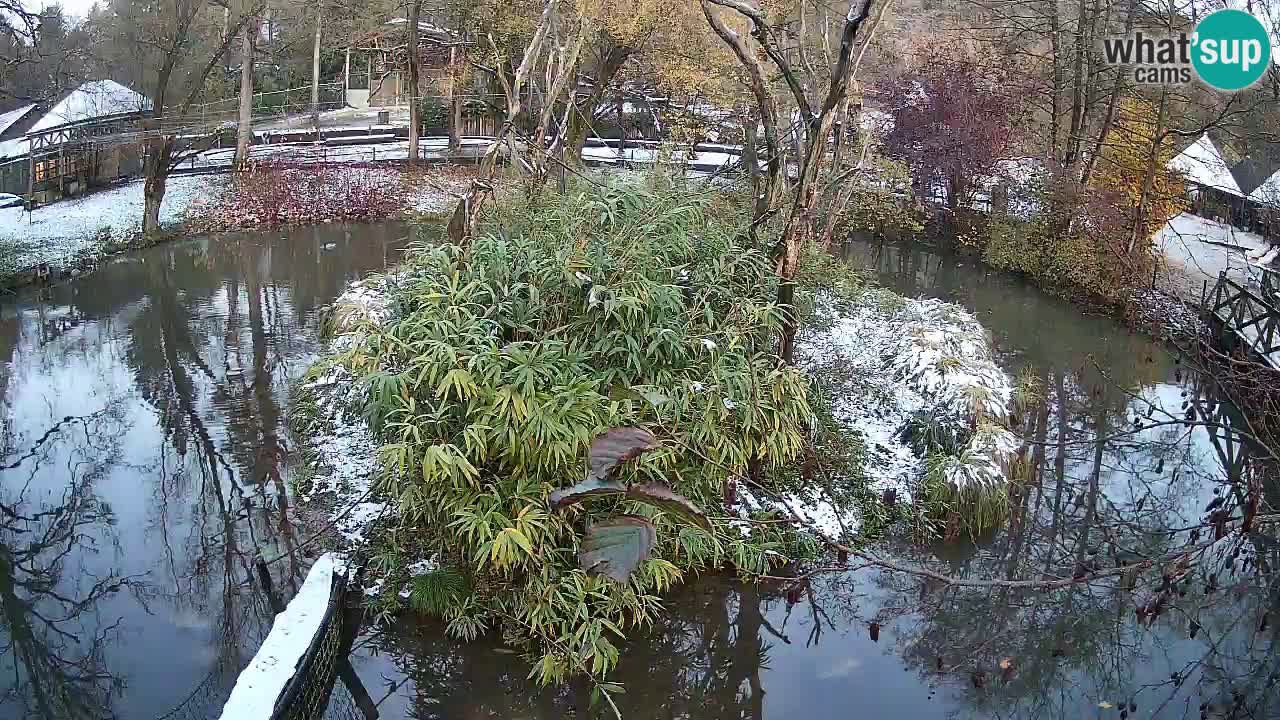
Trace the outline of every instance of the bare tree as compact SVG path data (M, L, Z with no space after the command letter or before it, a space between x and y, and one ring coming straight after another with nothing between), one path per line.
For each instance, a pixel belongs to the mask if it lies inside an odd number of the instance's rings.
M320 107L319 92L322 36L322 26L324 14L322 1L317 0L315 15L314 40L312 50L312 65L311 106L313 123L318 133L320 125L319 117Z
M408 9L407 26L408 24L407 61L409 92L409 163L415 163L419 157L420 111L419 84L419 22L422 0L410 0Z
M252 119L254 84L255 46L257 41L258 27L257 17L245 22L241 31L241 52L240 83L236 148L234 158L234 166L242 169L247 162L252 141Z
M265 0L256 0L236 10L221 0L177 0L160 8L141 7L125 0L120 0L112 6L114 14L109 20L118 45L136 50L142 64L145 82L150 92L152 107L144 122L144 204L143 231L150 233L159 229L159 215L170 173L185 156L177 145L177 135L188 125L191 108L206 93L206 83L214 69L223 62L231 46L245 28L261 11Z
M28 94L19 89L15 80L15 76L21 66L33 62L39 55L39 39L40 17L38 13L32 12L21 0L0 0L0 37L3 37L3 46L0 51L0 99L28 99Z
M793 358L798 319L793 309L795 290L794 280L803 247L817 236L820 195L834 189L835 183L818 184L819 169L829 158L829 140L838 117L847 112L846 100L859 32L870 15L874 0L850 1L840 34L839 51L825 78L826 91L817 105L811 104L797 72L775 37L777 31L769 25L764 11L741 0L700 0L708 22L716 33L734 53L750 77L758 114L764 127L764 138L768 167L764 201L757 200L753 228L787 204L785 224L774 252L779 281L778 304L787 309L780 338L779 355L788 362ZM783 168L776 108L766 81L768 76L765 60L723 21L713 6L724 8L750 23L752 38L791 92L799 122L792 132L798 133L795 181L786 200L778 197Z

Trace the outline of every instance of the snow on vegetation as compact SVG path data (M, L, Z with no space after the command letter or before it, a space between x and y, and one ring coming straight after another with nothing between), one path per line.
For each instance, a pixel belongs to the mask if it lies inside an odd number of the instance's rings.
M310 570L302 586L283 612L276 616L270 632L250 663L238 677L220 716L225 720L266 720L271 717L277 701L298 669L313 640L322 628L335 576L347 572L342 556L328 553L319 558Z
M295 416L305 417L301 428L311 470L310 477L298 490L302 503L324 503L328 508L328 520L348 551L370 543L372 531L387 513L390 506L376 497L380 446L363 415L367 391L341 362L341 354L363 343L367 332L391 319L390 299L394 285L408 279L405 273L392 273L354 282L330 307L326 324L331 337L326 355L332 360L316 366L301 386L294 407ZM437 558L420 559L408 566L410 579L439 569ZM363 593L373 597L386 590L387 578L370 578ZM406 598L408 589L398 588L398 595Z
M1006 428L1013 391L1009 376L995 363L985 330L972 314L953 304L929 299L904 299L886 292L869 291L862 301L841 313L833 306L822 309L823 329L809 334L802 346L804 361L813 373L842 378L835 413L838 420L861 434L865 447L865 475L872 491L894 490L898 499L908 500L922 487L930 456L939 462L942 476L955 492L978 487L1004 487L1009 462L1018 450L1018 438ZM857 527L856 508L842 512L826 498L808 499L792 497L792 509L826 532L838 536L843 528Z
M414 172L398 168L336 165L324 166L297 166L290 164L262 164L234 178L227 192L201 207L198 224L202 229L215 230L275 226L284 224L376 221L390 219L408 212L441 212L451 207L465 186L466 170L451 168Z

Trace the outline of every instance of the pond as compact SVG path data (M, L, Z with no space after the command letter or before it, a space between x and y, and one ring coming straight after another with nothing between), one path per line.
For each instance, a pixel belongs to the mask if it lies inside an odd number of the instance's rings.
M315 316L350 280L394 263L410 231L391 226L307 229L174 243L130 255L70 284L19 295L0 304L3 426L0 436L0 718L216 718L222 703L310 562L289 490L291 449L284 418L289 386L319 350ZM1177 599L1150 623L1134 614L1158 589L1110 581L1047 593L988 584L949 588L922 576L865 570L816 577L794 605L775 587L744 586L723 578L695 578L669 600L667 616L627 646L616 679L626 690L613 698L625 718L934 717L1062 718L1201 717L1263 718L1280 714L1273 687L1278 662L1268 573L1280 562L1274 539L1257 534L1236 559L1225 554L1175 587ZM1183 400L1209 391L1161 345L964 259L901 246L850 243L844 257L901 292L949 299L975 311L992 333L1005 368L1038 377L1042 395L1017 418L1038 477L1019 494L1006 527L988 538L931 547L884 547L902 560L973 581L1069 574L1080 561L1110 563L1121 553L1156 555L1184 542L1226 476L1214 440L1203 430L1161 426L1132 431L1153 403L1180 413ZM526 679L529 666L494 641L456 644L431 623L407 622L360 637L351 665L385 718L559 718L604 713L583 684L542 690ZM346 679L335 689L329 717L358 718ZM276 559L262 583L254 558Z
M356 278L395 263L409 231L403 227L323 227L175 242L120 257L97 271L68 284L21 293L0 303L0 418L0 718L216 718L238 674L255 653L275 613L305 577L307 558L293 547L301 540L287 488L290 451L284 416L289 386L320 349L315 331L317 310ZM254 558L283 558L266 566L270 584L261 582Z
M696 578L667 602L668 614L650 631L626 645L615 679L625 689L613 698L625 719L761 719L874 717L931 718L1272 718L1280 716L1275 626L1265 613L1277 603L1270 574L1280 560L1274 539L1258 535L1233 558L1228 547L1173 584L1154 619L1135 613L1160 595L1160 579L1131 587L1126 578L1050 592L1001 587L1000 580L1072 575L1081 562L1110 567L1129 558L1160 555L1187 542L1187 527L1202 522L1205 506L1228 487L1219 448L1204 429L1164 425L1136 430L1133 421L1150 415L1152 403L1181 416L1183 400L1211 391L1167 349L1105 317L1082 314L1078 308L967 259L912 247L851 241L842 251L849 264L874 271L881 283L907 295L939 298L965 305L992 331L1002 364L1012 373L1038 377L1042 396L1021 414L1019 429L1029 442L1036 479L1017 495L1008 524L988 538L931 547L884 547L880 551L948 575L994 584L950 588L926 577L867 569L816 578L791 605L779 588L746 586L723 578ZM438 626L413 621L362 638L352 662L387 718L516 718L611 717L584 684L542 690L526 678L529 666L494 642L465 645L448 640Z

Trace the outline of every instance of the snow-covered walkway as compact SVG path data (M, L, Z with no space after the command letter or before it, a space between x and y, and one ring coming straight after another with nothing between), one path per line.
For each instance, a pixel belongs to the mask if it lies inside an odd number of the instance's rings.
M1229 277L1245 285L1257 281L1264 270L1256 264L1250 263L1246 253L1263 249L1266 243L1260 235L1240 230L1229 225L1184 212L1169 221L1153 238L1156 249L1166 258L1168 269L1161 289L1185 300L1198 303L1205 283L1211 288L1221 272L1226 271Z

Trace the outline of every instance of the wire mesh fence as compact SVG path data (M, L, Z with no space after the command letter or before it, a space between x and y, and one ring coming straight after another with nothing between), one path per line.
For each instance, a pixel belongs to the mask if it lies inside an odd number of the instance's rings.
M270 720L317 720L324 717L340 665L346 662L346 652L349 645L345 635L347 614L344 605L347 583L343 573L335 573L324 618L306 653L275 704Z

